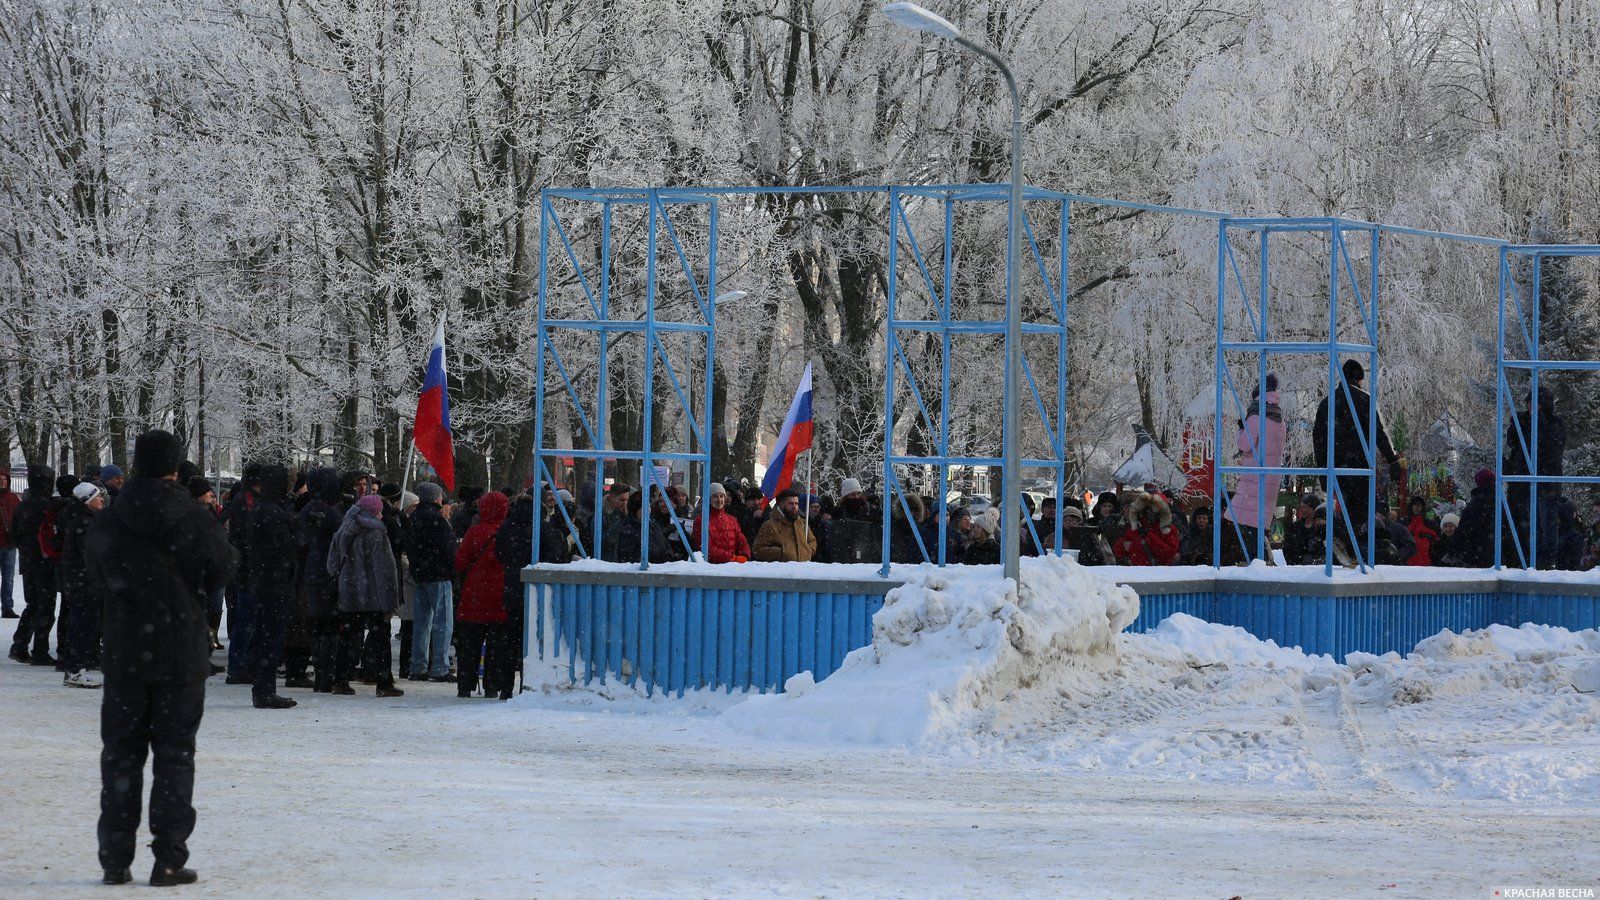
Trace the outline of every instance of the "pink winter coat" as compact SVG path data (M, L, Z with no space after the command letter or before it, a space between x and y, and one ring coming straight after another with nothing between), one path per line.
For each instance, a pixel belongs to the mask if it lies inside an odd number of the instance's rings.
M1235 492L1224 515L1226 519L1251 527L1264 527L1272 524L1282 476L1274 475L1259 477L1252 475L1241 475ZM1249 407L1250 415L1245 421L1237 440L1238 452L1233 465L1282 467L1287 427L1280 416L1273 418L1270 408L1265 429L1264 452L1258 463L1255 453L1259 430L1258 419L1258 407L1253 402ZM1265 402L1272 408L1277 408L1279 399L1278 391L1268 391ZM1262 495L1266 498L1264 511L1262 511Z

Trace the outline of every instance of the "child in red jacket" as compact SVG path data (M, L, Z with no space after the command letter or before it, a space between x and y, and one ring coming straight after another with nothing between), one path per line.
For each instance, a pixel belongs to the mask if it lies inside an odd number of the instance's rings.
M1116 542L1113 549L1119 563L1134 566L1165 566L1174 564L1179 554L1181 539L1175 526L1170 508L1165 499L1155 494L1145 493L1137 496L1127 508L1126 515L1129 527Z

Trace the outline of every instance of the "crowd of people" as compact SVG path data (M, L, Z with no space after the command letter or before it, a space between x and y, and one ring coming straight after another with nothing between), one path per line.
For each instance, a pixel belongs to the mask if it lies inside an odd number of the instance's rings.
M0 470L0 540L6 548L5 617L18 620L8 656L19 662L59 669L67 686L95 689L120 637L104 599L111 577L140 561L95 556L90 536L97 521L114 517L152 530L189 511L200 510L218 525L236 562L225 582L208 588L200 599L210 675L224 675L226 684L250 685L254 707L278 710L296 705L284 688L349 696L358 684L371 685L378 697L402 696L397 680L455 682L458 695L510 698L521 657L522 591L518 573L530 556L534 504L526 491L463 488L452 500L438 483L424 482L407 491L365 472L310 468L293 476L283 464L247 464L238 483L221 492L185 461L171 479L183 489L180 509L166 509L177 493L142 506L115 465L59 476L46 465L29 466L27 488L20 497L11 491L8 474ZM10 604L12 556L18 560L24 607L19 615ZM400 620L398 677L391 651L396 617Z
M709 527L705 559L713 564L753 561L879 563L882 559L882 497L865 493L856 479L843 479L839 496L804 496L786 489L769 506L757 486L746 486L731 478L709 486L705 521L680 486L654 490L650 511L643 511L642 492L624 483L604 489L598 559L616 562L639 562L642 532L649 531L648 554L652 564L687 560L702 547L702 527ZM1144 490L1100 494L1089 509L1075 496L1061 503L1061 548L1075 550L1082 564L1140 566L1213 565L1213 506L1203 501L1186 505L1170 493L1148 487ZM1479 471L1470 500L1446 502L1412 496L1400 516L1381 498L1374 507L1373 558L1378 564L1476 568L1494 565L1494 472ZM585 556L593 535L594 505L580 501L586 488L545 495L540 537L540 562L561 564ZM939 560L941 512L933 498L908 495L894 499L889 528L889 562L913 564ZM943 512L945 563L992 564L1000 562L1000 508L948 504ZM1540 558L1542 568L1582 571L1600 565L1600 506L1581 517L1570 499L1560 498L1550 552ZM1267 550L1280 550L1290 565L1323 565L1326 555L1328 504L1322 493L1306 492L1286 514L1281 537L1266 539ZM1031 557L1055 550L1056 500L1048 497L1037 506L1025 496L1020 553ZM1256 558L1259 544L1255 529L1225 518L1221 525L1222 565L1243 565ZM1335 517L1335 558L1342 562L1353 559L1345 523ZM1516 519L1505 517L1503 554L1512 555ZM1366 559L1365 528L1356 548Z
M604 489L602 509L596 512L592 481L544 498L540 561L560 564L581 555L637 563L645 546L651 564L689 559L701 546L702 517L711 531L706 556L712 564L755 560L878 563L884 559L883 497L868 494L856 478L843 478L836 495L804 496L786 489L769 504L759 488L730 477L708 487L705 518L679 486L652 489L648 511L641 490L620 482ZM1209 498L1181 498L1152 484L1131 493L1102 492L1089 509L1079 498L1021 498L1025 511L1017 513L1024 556L1056 551L1058 510L1062 549L1074 550L1084 565L1213 565L1215 512ZM1487 567L1495 564L1495 473L1481 470L1468 500L1435 501L1409 496L1404 515L1393 514L1382 491L1372 511L1374 527L1368 535L1368 485L1366 476L1337 476L1332 555L1344 566L1367 562L1389 565ZM1283 475L1264 473L1238 476L1236 488L1221 507L1221 565L1247 564L1267 550L1281 549L1288 564L1323 564L1327 556L1329 503L1324 493L1301 493L1281 523L1276 519ZM890 563L993 564L1000 560L1001 507L935 503L934 498L907 494L891 499L887 553ZM1526 482L1513 482L1505 489L1510 511L1502 523L1501 558L1509 566L1536 553L1540 569L1588 570L1600 562L1600 502L1584 515L1556 484L1543 484L1531 498ZM1318 406L1311 433L1333 435L1332 465L1340 469L1368 468L1362 436L1369 420L1377 422L1373 445L1394 483L1404 480L1406 460L1395 449L1363 386L1365 372L1359 361L1347 360L1341 367L1342 385ZM1253 393L1237 426L1236 467L1283 468L1287 434L1276 375L1269 373ZM1561 476L1566 430L1546 391L1540 396L1539 475ZM1532 431L1530 412L1524 412L1507 428L1507 448ZM1521 453L1509 452L1502 468L1509 476L1528 473ZM1328 442L1313 440L1315 464L1329 466ZM594 516L602 517L598 552L590 552Z

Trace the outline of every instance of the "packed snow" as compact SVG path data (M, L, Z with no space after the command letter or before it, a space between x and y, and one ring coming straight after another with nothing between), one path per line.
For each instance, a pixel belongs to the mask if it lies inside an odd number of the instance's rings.
M901 747L926 754L1022 760L1058 769L1230 783L1267 783L1310 789L1357 783L1376 790L1406 789L1423 795L1585 805L1600 793L1600 633L1534 625L1431 636L1407 656L1352 654L1346 664L1255 638L1242 629L1175 614L1146 635L1120 633L1138 614L1137 598L1070 560L1026 560L1020 596L1007 582L985 574L921 573L890 594L874 621L874 643L852 653L838 672L820 684L798 675L785 694L752 697L721 712L720 723L746 735L814 744L838 743Z

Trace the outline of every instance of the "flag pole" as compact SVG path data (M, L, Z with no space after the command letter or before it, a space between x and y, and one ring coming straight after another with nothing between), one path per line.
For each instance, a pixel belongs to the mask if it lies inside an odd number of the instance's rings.
M402 495L409 488L409 479L412 473L417 452L414 436L414 427L413 430L413 436L410 443L410 449L402 480Z
M809 537L811 533L810 529L809 518L811 507L812 476L813 472L815 451L814 446L807 448L808 458L808 465L806 479L805 507L804 520L806 533Z

